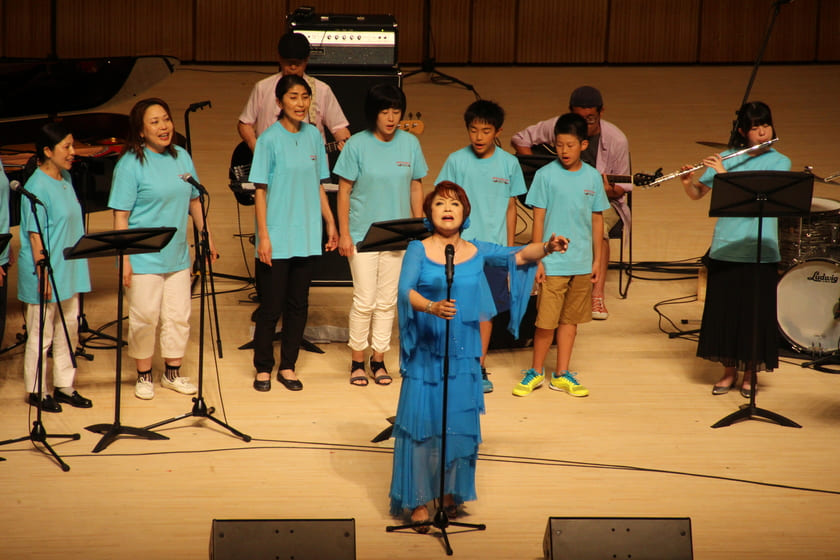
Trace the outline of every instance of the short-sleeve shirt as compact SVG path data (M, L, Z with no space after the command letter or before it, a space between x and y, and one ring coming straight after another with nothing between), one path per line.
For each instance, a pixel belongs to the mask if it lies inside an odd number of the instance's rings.
M376 222L411 217L410 185L412 181L421 179L426 175L428 168L418 140L412 133L397 129L393 138L387 142L380 140L368 129L353 135L346 143L332 172L354 183L350 196L350 235L355 243L362 241L371 224Z
M758 218L722 217L716 221L710 253L711 258L724 261L751 263L756 261L756 246L758 230ZM775 150L771 149L761 155L751 156L746 154L724 160L722 163L727 172L754 171L788 171L791 167L790 159ZM761 262L771 263L780 261L780 254L778 244L778 218L762 218ZM700 182L709 187L713 187L716 171L708 167L701 177ZM735 150L727 150L720 155L724 156Z
M9 202L9 180L5 174L2 162L0 162L0 234L9 232L10 223ZM9 250L8 246L0 253L0 266L7 264L9 261Z
M180 177L184 174L189 174L199 181L190 155L181 146L175 146L177 157L144 148L145 160L142 164L135 154L129 152L122 156L115 167L108 205L111 209L129 212L128 228L151 227L175 227L176 231L171 241L158 252L130 255L133 274L164 274L182 270L190 267L189 243L187 239L189 208L190 201L200 196L198 191Z
M272 259L282 259L322 254L321 186L320 181L329 177L327 159L322 139L315 127L306 123L301 123L301 129L295 133L289 131L278 121L258 137L249 177L249 182L267 185L266 192L267 205L266 214L267 226L272 249ZM256 247L259 247L259 232L257 227Z
M328 84L309 75L303 75L312 90L310 109L307 115L306 122L315 125L322 137L322 142L325 141L325 127L332 133L350 126L334 93ZM275 93L277 83L283 77L281 73L276 73L256 83L238 121L254 126L257 137L272 125L277 122L280 112Z
M565 169L557 160L546 165L537 171L525 202L531 206L545 209L544 240L548 240L552 233L565 236L570 240L566 253L555 252L543 259L546 274L553 276L568 276L591 273L593 264L592 213L605 211L610 205L603 187L603 179L596 169L582 162L581 169L573 172Z
M527 192L522 171L516 157L497 147L488 158L478 158L470 145L449 155L436 180L436 184L446 180L451 181L465 189L471 205L470 225L461 235L466 239L490 242L507 246L507 211L511 198Z
M37 169L26 183L25 189L39 199L43 204L36 204L37 213L42 232L42 242L48 251L59 298L64 301L76 294L90 292L90 282L87 259L66 260L63 253L65 248L73 247L85 233L81 208L73 188L69 172L61 170L62 180L57 180ZM38 233L38 226L30 204L25 200L21 207L21 221L20 228L21 256L18 260L18 300L32 305L39 303L37 270L33 261L29 233ZM49 301L57 301L54 290Z

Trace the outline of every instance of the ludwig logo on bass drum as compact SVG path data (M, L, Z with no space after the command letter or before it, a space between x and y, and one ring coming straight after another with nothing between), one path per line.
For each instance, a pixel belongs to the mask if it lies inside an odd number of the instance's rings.
M814 273L806 277L806 279L815 282L825 283L829 283L833 284L838 283L839 277L833 274L829 275L829 274L822 273L819 271L815 271Z

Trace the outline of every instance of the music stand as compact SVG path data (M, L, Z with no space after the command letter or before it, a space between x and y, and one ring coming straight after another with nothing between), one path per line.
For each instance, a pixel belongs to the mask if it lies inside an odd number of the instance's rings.
M117 317L117 340L122 341L123 291L123 256L127 255L158 252L169 243L177 229L173 227L157 227L153 228L136 228L95 233L83 236L73 247L64 250L65 259L91 258L117 256L119 264ZM118 343L116 347L115 386L115 407L114 422L110 424L96 424L85 427L88 431L104 434L93 450L94 454L102 451L119 436L125 434L147 439L170 439L166 436L143 428L124 426L120 423L122 344Z
M799 216L806 215L810 212L813 187L813 175L802 172L778 171L747 171L718 174L714 177L709 217L757 217L756 266L761 264L763 217ZM750 402L712 425L713 428L728 426L737 421L745 419L763 418L784 426L800 428L799 424L783 416L756 406L756 384L758 371L754 371L751 380ZM753 316L753 359L758 360L758 313ZM755 310L759 305L759 290L755 289ZM758 280L758 270L756 270L756 284Z
M363 240L357 243L356 247L357 251L362 252L404 250L411 240L422 240L431 235L422 218L410 218L408 219L399 219L372 223L365 235Z

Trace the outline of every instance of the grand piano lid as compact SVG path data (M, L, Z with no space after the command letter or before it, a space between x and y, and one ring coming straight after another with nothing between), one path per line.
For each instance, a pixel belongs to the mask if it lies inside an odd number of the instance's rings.
M0 119L39 115L53 115L70 112L88 110L114 100L135 97L140 93L173 73L179 62L176 58L163 56L73 59L0 59Z

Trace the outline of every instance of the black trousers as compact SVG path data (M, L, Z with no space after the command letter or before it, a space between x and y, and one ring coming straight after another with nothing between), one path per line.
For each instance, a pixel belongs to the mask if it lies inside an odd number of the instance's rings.
M254 352L254 365L257 372L271 372L274 367L273 339L277 323L281 316L283 320L282 331L280 369L290 369L294 371L307 320L309 289L313 275L314 257L295 257L287 259L273 259L271 267L256 259L255 278L260 299L260 304L255 317Z

